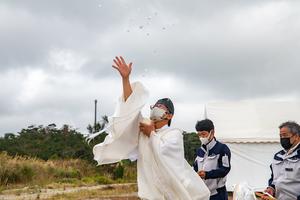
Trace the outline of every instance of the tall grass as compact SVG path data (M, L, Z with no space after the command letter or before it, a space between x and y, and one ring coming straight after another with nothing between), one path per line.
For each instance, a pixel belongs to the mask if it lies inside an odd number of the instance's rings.
M98 167L93 163L89 163L86 161L78 159L58 160L51 160L45 161L40 159L28 157L20 156L10 156L4 152L0 153L0 186L5 186L17 184L30 185L34 184L41 185L56 182L62 182L64 183L69 182L73 183L79 181L90 183L96 183L103 184L115 182L114 178L116 169L120 171L119 166L104 166ZM116 177L122 179L122 182L132 182L136 180L136 175L135 164L129 164L124 167L125 171L123 177Z

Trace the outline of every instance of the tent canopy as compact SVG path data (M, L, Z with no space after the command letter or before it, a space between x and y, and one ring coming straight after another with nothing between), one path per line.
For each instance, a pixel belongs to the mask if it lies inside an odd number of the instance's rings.
M231 150L232 155L231 160L231 170L228 176L227 183L227 187L229 191L233 191L235 185L246 181L253 189L260 191L264 190L266 188L270 174L270 166L274 154L281 149L279 142L279 125L286 121L300 121L300 102L292 101L288 102L278 101L260 101L221 102L207 104L202 115L212 120L215 125L215 136L222 142L228 145Z
M279 131L278 126L282 123L286 121L300 121L300 102L296 101L285 102L281 101L260 101L249 101L227 102L210 103L206 105L203 115L210 119L214 122L216 131L216 136L219 138L257 138L255 139L264 138L270 138L272 139L279 138Z

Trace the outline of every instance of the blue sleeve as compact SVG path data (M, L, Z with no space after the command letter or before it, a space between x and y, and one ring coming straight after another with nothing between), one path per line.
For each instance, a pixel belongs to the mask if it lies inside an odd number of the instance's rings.
M193 166L194 169L197 173L198 171L198 165L196 160L195 159Z
M268 182L268 186L273 188L275 191L275 185L273 183L273 172L272 165L270 165L271 172L271 176Z
M193 167L196 172L198 172L198 165L197 160L196 160L199 155L201 155L201 147L197 149L196 152L196 157L194 162Z
M218 160L218 169L213 170L209 171L206 172L206 174L205 179L209 179L222 178L226 176L229 172L231 168L230 159L231 161L231 153L229 148L228 148L225 144L222 152Z

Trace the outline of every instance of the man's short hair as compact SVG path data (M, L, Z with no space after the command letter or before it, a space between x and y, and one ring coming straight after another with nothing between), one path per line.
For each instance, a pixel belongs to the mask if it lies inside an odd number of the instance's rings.
M207 131L209 132L214 129L214 125L212 121L209 119L203 119L205 120L197 121L197 122L195 127L197 131Z
M300 125L297 123L293 121L288 121L283 123L279 126L279 130L280 129L284 127L288 128L291 133L298 134L300 137Z

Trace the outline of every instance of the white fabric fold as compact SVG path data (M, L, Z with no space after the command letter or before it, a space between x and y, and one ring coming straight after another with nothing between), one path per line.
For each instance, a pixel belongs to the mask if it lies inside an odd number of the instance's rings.
M98 163L99 165L104 164L114 163L122 160L135 157L137 149L139 132L138 125L142 118L141 111L148 97L148 93L142 84L138 82L132 84L133 93L129 97L125 103L123 96L123 94L120 98L113 116L109 118L109 122L107 131L109 135L105 139L102 143L95 145L93 149L94 158Z
M149 138L142 134L139 134L139 123L143 118L141 114L141 110L146 102L149 93L144 88L141 83L134 83L132 86L133 92L125 103L122 97L120 99L113 117L109 121L109 126L108 135L103 142L95 146L93 150L95 160L100 164L104 164L117 162L123 159L132 159L137 158L138 184L138 194L141 199L154 200L209 200L210 192L202 180L187 162L184 158L183 139L182 131L178 129L164 128L152 133Z

